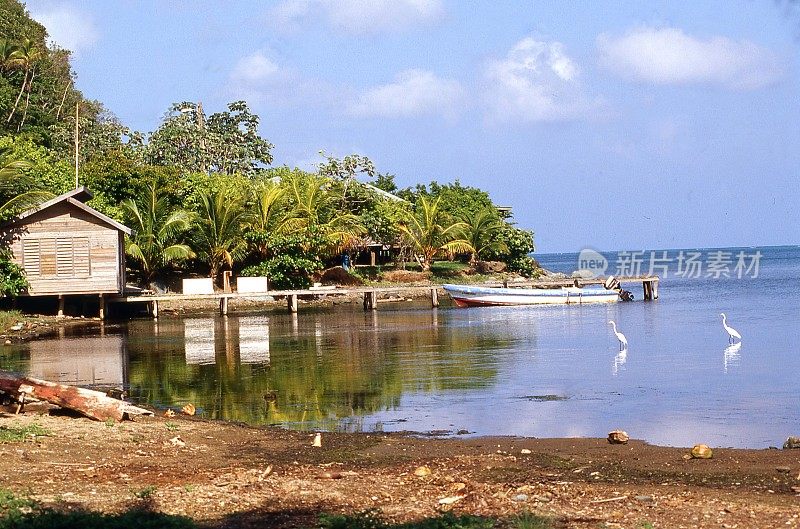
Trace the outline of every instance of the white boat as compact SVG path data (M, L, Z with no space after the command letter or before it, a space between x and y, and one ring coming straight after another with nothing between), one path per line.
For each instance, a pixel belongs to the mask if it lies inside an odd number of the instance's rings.
M443 286L458 307L481 306L514 305L603 303L615 302L620 299L618 291L601 288L589 288L567 287L554 289L516 288L501 288L445 284Z

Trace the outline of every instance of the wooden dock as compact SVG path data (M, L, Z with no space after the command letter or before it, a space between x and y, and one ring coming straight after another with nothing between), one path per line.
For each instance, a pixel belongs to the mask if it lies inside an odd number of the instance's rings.
M286 298L288 312L294 313L298 311L299 297L315 297L359 294L363 296L363 310L376 310L380 295L412 291L427 292L430 297L432 307L439 307L439 294L443 291L440 285L416 286L406 286L400 285L388 287L323 288L288 290L275 290L259 293L218 292L211 294L178 294L115 296L107 298L107 303L148 303L150 312L154 318L158 318L159 310L159 302L166 301L199 300L218 300L220 315L227 315L230 300L243 299L256 300L268 297L275 298ZM575 286L603 285L606 279L582 279L566 278L562 279L532 280L526 281L481 283L480 286L519 288L557 288ZM658 276L645 276L641 277L623 277L617 278L621 286L641 284L643 291L643 299L647 301L658 299Z

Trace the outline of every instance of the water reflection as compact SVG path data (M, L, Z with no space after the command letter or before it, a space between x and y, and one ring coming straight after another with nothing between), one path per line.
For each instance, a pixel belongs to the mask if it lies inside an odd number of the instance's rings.
M297 428L358 429L361 421L348 419L399 407L404 393L431 392L485 387L495 382L498 364L491 351L509 346L510 340L469 326L440 329L429 311L390 312L377 314L371 310L367 313L325 314L251 316L243 317L193 318L182 321L161 319L158 335L131 344L131 394L159 406L178 406L192 401L205 416L265 424L281 424ZM131 330L139 335L145 332L143 324L133 323Z
M616 376L621 368L623 368L627 360L627 347L618 353L615 357L613 363L612 374Z
M246 364L263 364L267 365L270 363L269 322L267 317L242 317L238 319L238 333L239 355L241 363Z
M127 371L128 363L126 343L121 335L80 337L48 341L34 341L29 344L29 365L27 372L33 377L61 383L86 386L106 386L121 387L127 383Z
M740 362L740 355L739 353L742 345L741 341L728 346L724 349L723 356L724 372L727 374L729 367L738 367Z
M185 359L187 364L211 364L215 363L215 323L213 318L195 318L184 320L184 341Z

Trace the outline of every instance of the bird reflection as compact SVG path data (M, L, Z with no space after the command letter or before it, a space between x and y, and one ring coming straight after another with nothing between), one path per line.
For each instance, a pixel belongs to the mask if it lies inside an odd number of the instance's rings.
M724 365L724 372L727 373L729 367L738 366L740 357L739 352L743 343L739 342L730 345L724 349L723 359Z
M626 362L627 358L627 348L622 350L614 357L614 361L612 371L612 375L617 375L619 370L623 367Z

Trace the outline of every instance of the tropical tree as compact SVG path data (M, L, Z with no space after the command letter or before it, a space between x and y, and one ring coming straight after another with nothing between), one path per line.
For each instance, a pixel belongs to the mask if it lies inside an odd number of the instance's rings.
M172 208L167 198L154 183L147 186L144 192L135 200L129 198L122 201L121 205L128 221L134 232L126 247L126 252L140 267L144 284L149 285L160 272L173 263L193 258L195 254L189 246L180 242L181 235L191 226L192 214L186 211Z
M36 62L44 56L41 51L31 39L25 38L19 43L14 51L10 53L9 60L12 67L21 68L24 72L23 82L12 109L8 117L6 122L10 123L16 111L22 96L27 88L28 96L26 103L26 111L29 100L32 84L36 72L35 69ZM21 129L24 117L18 129Z
M150 136L147 148L147 161L156 165L176 165L190 172L254 175L258 167L270 164L272 160L271 150L273 145L258 135L259 116L251 113L246 103L241 100L228 104L228 110L206 117L201 104L190 102L175 103L169 108L160 127Z
M429 271L434 260L438 254L445 253L450 254L471 252L475 251L470 242L461 236L466 227L463 222L449 222L444 214L439 208L440 198L431 200L423 196L417 202L415 211L406 224L399 227L407 243L415 253L415 257L424 271Z
M507 263L509 271L516 272L527 277L532 277L542 272L536 260L529 255L535 250L534 235L532 231L519 228L504 222L497 238L505 244L506 249L502 251L491 247L486 249L484 258L501 260Z
M247 240L255 246L258 254L263 258L267 257L270 241L273 237L286 234L299 228L302 224L302 220L297 217L288 205L286 189L281 187L274 179L263 179L254 183L251 189L251 205L245 220L249 229L246 235Z
M318 164L318 172L320 176L328 178L339 187L338 191L342 209L347 209L354 213L358 213L362 202L364 201L363 188L356 179L356 174L364 174L370 177L375 177L376 171L373 162L365 156L357 154L348 155L341 159L328 155L324 151L320 151L320 155L326 158L325 162Z
M200 210L197 218L194 245L199 257L209 264L210 276L215 280L224 266L232 267L235 261L240 260L246 254L246 243L242 233L242 228L246 219L245 198L241 192L229 186L225 186L217 190L211 190L200 195Z
M29 163L23 160L14 159L10 154L12 150L8 147L0 147L0 220L6 220L16 213L35 206L47 199L54 197L52 193L34 188L35 183L24 171L30 167Z
M209 145L211 160L212 170L225 174L240 173L249 176L253 176L259 166L272 164L272 156L271 152L273 145L259 135L258 130L260 119L258 115L252 113L245 101L236 101L228 104L228 110L212 114L208 119L207 126L211 141Z
M462 237L469 242L473 249L470 253L470 263L473 264L480 258L481 253L486 251L503 252L509 251L506 243L499 238L503 228L504 222L500 220L496 210L491 207L480 209L477 213L470 215L466 215L461 218L464 225Z
M0 72L4 72L11 69L14 64L15 53L18 49L18 47L13 41L3 38L5 39L0 39Z
M426 197L430 200L440 198L439 209L443 212L455 218L463 218L474 214L484 208L495 207L487 192L477 188L462 185L458 179L454 182L443 184L433 181L428 185L418 184L413 190L407 189L399 191L397 195L412 202L416 203L420 197Z
M326 247L322 250L329 254L334 254L352 246L358 242L365 231L357 216L348 211L343 211L337 207L341 198L330 178L297 171L288 176L284 180L295 215L302 221L303 228L306 232L320 234L327 242Z

